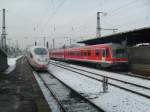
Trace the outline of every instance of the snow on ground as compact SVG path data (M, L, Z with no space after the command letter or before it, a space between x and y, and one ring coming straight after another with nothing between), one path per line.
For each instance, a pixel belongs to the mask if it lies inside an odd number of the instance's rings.
M4 73L7 74L8 74L14 70L16 66L16 62L17 58L8 58L8 63L9 67L6 69Z
M18 56L17 57L16 56L17 60L23 57L23 55Z
M104 76L106 76L117 79L120 79L124 81L130 82L135 84L139 84L146 87L150 87L150 81L148 80L135 77L123 75L116 73L114 73L102 70L98 70L93 68L84 67L76 65L63 63L64 64L77 68L89 71L95 73L100 74Z
M107 93L103 93L102 90L102 83L77 74L70 71L65 70L62 68L57 67L53 65L49 65L49 71L58 78L64 82L68 85L81 93L84 93L84 95L89 97L92 102L99 106L104 110L108 112L150 112L150 100L148 99L137 95L111 86L107 87L109 88Z
M6 69L4 73L7 74L11 73L15 68L16 66L16 61L22 57L23 56L18 56L15 58L8 58L8 63L9 67Z
M134 90L142 94L149 95L150 95L150 90L142 88L137 87L132 85L120 82L110 79L109 78L109 82L116 85L120 85L122 87L132 90ZM92 76L94 78L101 80L103 80L103 77L98 75L91 74L90 72L86 72L78 70L75 71L81 73L88 75L86 76ZM137 79L137 83L139 79L141 82L137 84L139 84L140 85L144 83L147 82L147 85L145 86L150 85L150 80L146 80L145 82L145 80L137 78L138 80ZM112 77L110 71L108 75L106 76L111 77ZM124 80L125 81L123 76L122 78L121 76L120 79L120 80ZM74 69L70 68L68 69L70 69L74 71ZM135 77L130 77L133 78L134 78L135 81ZM125 76L126 79L128 77L126 76ZM87 68L83 69L84 70ZM100 69L99 71L101 72ZM102 75L105 76L107 75ZM115 76L114 78L116 79ZM59 66L61 66L60 64ZM118 75L120 75L119 73ZM128 78L130 78L129 76ZM131 81L130 83L132 83ZM142 81L143 83L141 83ZM80 68L81 70L81 67Z

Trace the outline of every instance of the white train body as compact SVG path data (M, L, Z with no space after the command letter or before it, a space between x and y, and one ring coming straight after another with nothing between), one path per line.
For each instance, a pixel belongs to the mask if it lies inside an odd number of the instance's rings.
M49 60L49 56L48 49L44 47L38 46L34 46L30 48L27 52L27 58L30 64L34 69L39 70L47 70Z

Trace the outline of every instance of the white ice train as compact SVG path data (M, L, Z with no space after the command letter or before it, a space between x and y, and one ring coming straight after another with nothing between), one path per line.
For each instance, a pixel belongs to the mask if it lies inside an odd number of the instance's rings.
M43 71L47 70L48 67L49 57L48 49L44 47L40 46L35 46L31 47L29 50L28 48L27 54L28 55L26 55L28 60L30 64L35 70L39 70Z

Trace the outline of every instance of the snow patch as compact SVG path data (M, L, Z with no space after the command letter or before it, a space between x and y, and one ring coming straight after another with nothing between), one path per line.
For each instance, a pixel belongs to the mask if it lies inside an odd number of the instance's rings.
M103 93L102 90L102 83L97 81L77 74L72 72L55 66L50 64L49 67L49 71L58 78L71 87L82 94L87 97L94 103L98 106L102 108L104 110L108 112L150 112L150 100L148 99L137 95L120 89L109 85L108 88L109 88L107 93ZM110 72L109 74L111 74Z
M16 62L17 58L8 58L8 63L9 67L6 69L4 73L7 74L11 73L15 68L16 66Z

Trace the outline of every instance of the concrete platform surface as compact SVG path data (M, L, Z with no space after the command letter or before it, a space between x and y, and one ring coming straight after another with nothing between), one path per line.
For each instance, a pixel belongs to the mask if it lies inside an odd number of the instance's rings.
M33 74L32 75L32 70L30 66L28 64L26 59L24 58L22 58L17 61L16 68L14 71L7 75L5 74L0 74L0 112L50 112L50 110L47 103L46 102L41 91L38 86Z

